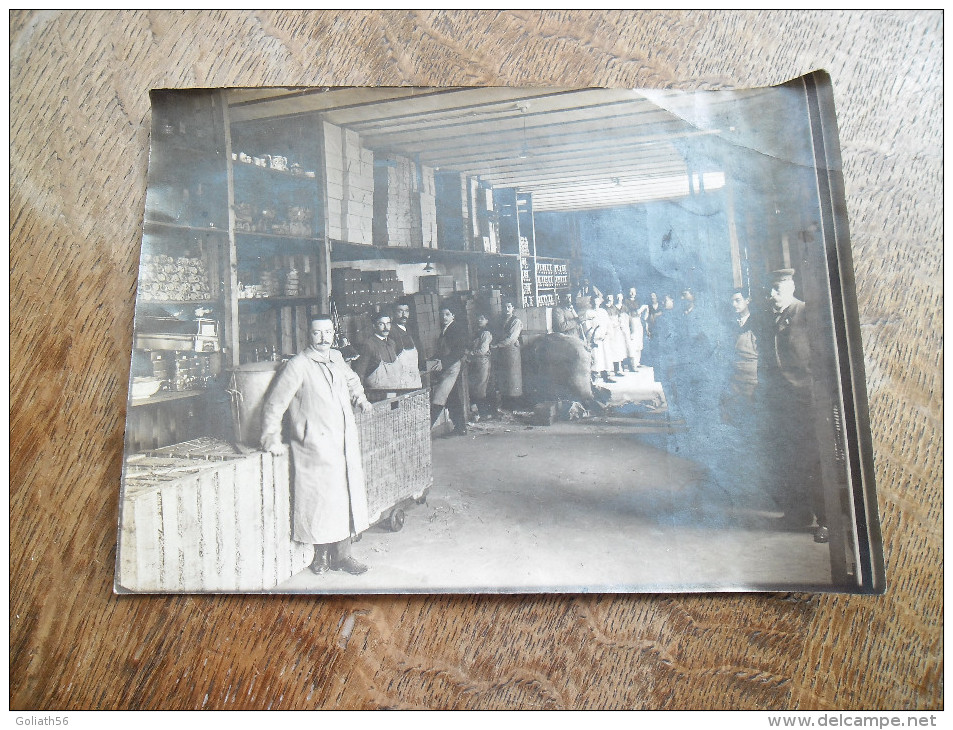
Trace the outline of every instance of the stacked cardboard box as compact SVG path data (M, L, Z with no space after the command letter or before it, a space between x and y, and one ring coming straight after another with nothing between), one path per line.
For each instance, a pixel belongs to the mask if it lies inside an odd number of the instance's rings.
M369 271L365 272L352 268L332 268L332 297L341 313L367 313L378 308L392 305L404 295L403 283L398 279L396 270Z
M478 310L486 314L491 319L491 323L495 324L498 319L502 316L503 306L503 298L501 290L497 288L483 289L476 295L475 299Z
M476 315L482 311L480 304L472 292L457 294L457 303L456 308L458 317L463 316L467 324L468 330L471 334L477 331L478 328L476 320ZM496 323L491 320L491 326Z
M364 306L365 291L360 270L353 268L335 268L331 270L332 290L332 297L339 311L343 313L360 311Z
M515 310L515 315L521 322L523 326L523 334L529 337L552 332L552 307L526 307Z
M459 173L448 171L435 172L435 204L439 203L441 214L437 229L439 248L458 251L468 250L472 233L469 220L468 188L466 178Z
M373 153L361 146L359 136L356 132L325 122L324 135L328 199L328 233L330 238L361 244L371 244L373 227L374 165Z
M455 282L453 276L439 275L431 275L429 276L423 276L419 277L419 288L422 293L435 293L442 297L448 296L454 293L455 289Z
M434 293L422 293L411 296L411 318L410 323L413 333L417 338L426 358L431 359L436 349L436 344L440 334L441 328L439 317L440 297Z
M472 242L472 249L478 251L489 253L497 253L499 249L499 216L494 209L494 196L492 187L480 184L475 179L469 178L471 205L475 206L471 213L473 229Z
M404 292L403 284L398 278L396 270L381 270L379 271L364 272L362 277L364 281L369 283L370 302L371 307L382 307L392 305L403 296Z
M370 321L366 315L360 314L346 314L341 316L340 321L340 326L341 332L353 346L362 342L372 334L372 330Z
M414 218L412 211L416 204L417 173L415 164L407 158L397 155L374 153L374 191L373 204L374 208L373 237L374 244L387 246L418 247L422 245L419 228L414 236Z
M420 170L419 201L419 210L422 246L428 248L438 248L436 200L435 175L433 168L421 165Z

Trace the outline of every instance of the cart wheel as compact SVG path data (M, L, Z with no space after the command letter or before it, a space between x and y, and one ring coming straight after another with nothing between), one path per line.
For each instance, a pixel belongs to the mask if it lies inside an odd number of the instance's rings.
M388 520L388 525L391 531L396 532L401 530L404 524L405 514L402 509L394 509L391 513Z

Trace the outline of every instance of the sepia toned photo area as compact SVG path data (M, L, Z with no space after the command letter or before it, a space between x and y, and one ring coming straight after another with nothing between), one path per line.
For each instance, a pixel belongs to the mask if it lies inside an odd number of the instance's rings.
M870 458L860 342L851 342L852 280L829 79L819 73L772 89L697 92L527 88L285 88L152 91L152 135L128 400L116 582L118 592L619 592L772 590L873 591L882 580L876 502L865 470Z

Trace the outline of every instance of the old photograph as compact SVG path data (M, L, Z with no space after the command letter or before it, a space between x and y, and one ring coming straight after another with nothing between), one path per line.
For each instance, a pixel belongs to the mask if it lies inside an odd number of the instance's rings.
M486 87L266 88L153 90L149 165L126 418L115 587L119 593L453 593L797 591L882 592L884 577L864 378L833 96L827 75L815 73L772 88L703 91Z

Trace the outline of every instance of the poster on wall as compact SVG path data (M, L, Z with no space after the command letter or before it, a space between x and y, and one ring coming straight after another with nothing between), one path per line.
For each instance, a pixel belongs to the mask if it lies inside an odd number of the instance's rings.
M800 591L881 593L885 584L862 353L831 79L820 71L775 87L719 91L482 87L177 89L152 91L150 154L133 337L120 500L115 587L117 593L502 593Z

